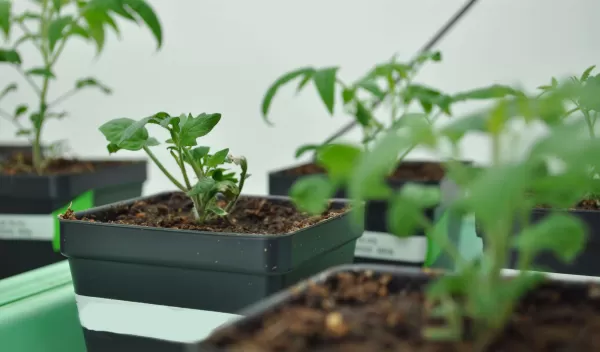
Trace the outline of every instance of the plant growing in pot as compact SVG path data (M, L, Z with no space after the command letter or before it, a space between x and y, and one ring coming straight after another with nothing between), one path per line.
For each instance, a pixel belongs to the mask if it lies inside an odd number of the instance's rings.
M541 252L533 259L533 263L538 267L551 272L581 275L600 276L600 268L598 258L600 254L600 203L598 195L600 190L598 179L598 167L594 164L582 166L578 173L570 173L571 178L564 181L574 183L573 189L564 193L564 201L559 204L555 204L545 201L544 194L551 191L552 183L542 183L532 188L532 192L539 193L540 201L532 211L528 221L534 223L558 211L571 214L581 219L586 226L590 236L585 250L572 262L566 263L558 260L548 252ZM574 119L578 119L585 122L585 133L592 139L597 139L596 123L600 110L600 74L593 75L594 65L584 71L579 77L573 76L567 83L570 87L567 98L567 109L559 116L561 121L566 123ZM551 84L539 87L542 91L541 97L554 93L559 89L563 89L556 78L552 78ZM518 267L519 255L518 251L512 251L506 267L514 269ZM517 232L520 225L518 222L515 226ZM585 134L576 138L586 138ZM481 235L480 230L477 235Z
M82 318L83 309L99 299L118 300L117 311L134 302L150 309L156 305L184 308L190 310L235 313L244 307L309 276L335 265L352 262L356 241L362 233L361 227L353 227L347 219L351 211L346 200L332 200L320 214L309 214L297 211L287 196L241 196L249 165L245 158L230 155L228 149L211 152L211 148L197 145L197 139L209 133L220 120L221 114L207 114L174 116L161 112L138 121L126 118L114 119L99 128L109 142L108 149L111 154L120 150L143 150L172 182L178 190L75 213L69 210L61 218L61 250L68 258ZM177 165L178 178L150 149L160 143L148 135L147 124L163 127L169 134L166 146ZM115 336L111 349L129 348L135 351L136 345L127 345L131 338ZM94 335L100 332L85 329L89 350L93 350ZM146 313L128 318L145 318ZM117 322L125 318L119 315L114 317Z
M312 82L329 114L334 114L338 91L346 112L354 118L362 129L363 146L366 150L382 132L411 118L427 119L432 122L442 114L450 114L450 97L434 89L411 82L414 76L422 65L429 61L441 61L440 52L425 53L409 63L401 63L394 57L389 61L376 66L360 79L351 84L344 83L338 76L338 67L315 68L307 67L292 71L278 78L268 90L262 104L262 112L266 122L270 124L268 116L272 100L279 89L295 80L299 80L298 92ZM386 203L375 199L367 204L366 211L365 233L358 243L355 262L393 262L421 266L425 260L427 249L427 243L425 235L409 239L399 239L389 235L385 223ZM321 178L326 172L323 161L317 158L313 162L276 171L269 174L269 193L277 195L295 194L302 191L302 185L293 186L295 182L304 177ZM439 163L412 161L403 164L391 174L388 182L398 188L408 180L416 180L431 184L441 184L444 172ZM320 146L312 144L299 147L296 152L296 159L308 152L316 151ZM376 111L384 104L389 106L389 121L376 117ZM420 114L409 113L408 108L413 102L418 102L424 111ZM344 189L340 189L331 195L342 198L347 196ZM433 207L428 215L434 217Z
M12 1L0 0L0 29L6 40L0 48L0 61L23 76L23 83L34 91L36 102L0 107L0 118L14 125L18 136L29 138L31 153L24 153L0 160L0 278L10 276L64 259L59 252L58 223L57 217L70 203L73 209L82 209L140 195L142 186L146 179L146 161L100 161L67 159L64 153L66 144L61 142L48 145L44 154L42 146L44 127L52 120L65 118L68 113L60 109L61 103L84 89L95 88L104 93L110 94L112 90L93 77L84 77L74 82L73 88L65 92L54 92L52 86L57 78L57 67L67 45L78 39L95 44L99 55L104 47L107 26L119 34L119 28L115 20L121 18L140 24L146 23L160 47L162 42L162 31L160 23L152 8L143 0L102 1L98 0L34 0L27 10L17 13ZM26 60L21 54L23 48L39 54L39 59ZM17 83L9 83L0 94L3 97L17 89Z
M279 89L295 80L299 80L298 91L312 82L329 113L333 114L338 92L346 112L354 118L362 129L363 138L360 149L368 150L383 132L397 129L404 125L423 122L434 124L441 116L451 116L452 104L474 99L481 100L519 93L509 87L495 85L481 89L449 95L427 86L414 82L414 78L424 63L441 61L441 52L427 52L406 63L401 63L395 57L388 61L377 65L357 81L349 85L339 78L338 67L312 68L302 68L283 75L269 88L263 100L262 112L266 122L272 101ZM425 263L430 264L435 260L434 251L424 232L410 238L398 238L390 234L386 224L387 201L374 198L366 204L365 232L357 247L355 262L388 263L421 266ZM323 145L304 145L297 149L296 158L308 152L326 149L321 153L317 153L314 162L269 173L269 193L280 195L305 192L303 183L293 184L302 178L315 179L326 177L331 152L326 151L328 142ZM417 146L414 145L389 161L391 166L397 166L389 171L387 182L397 190L408 181L443 187L445 194L453 194L455 187L451 182L446 182L444 162L410 161L404 159ZM443 216L443 207L434 203L427 213L430 219L439 219L446 224L449 232L459 233L461 220ZM335 186L335 192L330 195L343 198L347 196L347 189ZM356 151L346 150L342 157L351 160L356 156Z
M420 144L436 148L443 139L456 145L466 133L476 131L489 135L493 154L491 167L473 172L470 166L454 162L449 174L464 192L450 205L450 211L476 214L488 245L481 258L470 260L462 258L455 247L439 232L434 237L456 264L456 273L362 264L332 269L247 309L243 318L220 328L202 343L190 347L187 351L347 351L468 351L485 352L512 351L590 351L600 349L600 343L596 337L600 332L598 303L600 286L575 277L570 279L530 271L536 253L549 250L565 261L572 261L585 246L586 229L580 219L568 213L556 212L535 223L526 223L516 237L512 235L514 219L527 218L539 199L529 191L536 185L549 184L553 186L542 198L555 204L564 203L563 193L584 190L587 185L572 184L569 180L578 177L582 166L597 164L598 141L578 138L584 123L558 124L560 114L565 111L562 93L539 99L527 97L503 99L488 113L475 115L452 123L436 131L426 127L411 128L409 135ZM438 188L414 184L395 191L386 185L387 158L411 146L393 133L388 133L370 152L361 151L360 164L347 179L354 199L363 200L386 194L394 198L393 212L387 217L399 234L411 233L411 228L433 226L422 211L440 195ZM505 163L500 157L506 145L500 136L514 116L522 116L528 121L540 120L551 125L550 134L541 140L519 162ZM551 176L541 171L549 156L563 160L564 168L560 174ZM519 270L508 273L503 270L512 247L520 252ZM566 139L570 141L568 145L556 143Z

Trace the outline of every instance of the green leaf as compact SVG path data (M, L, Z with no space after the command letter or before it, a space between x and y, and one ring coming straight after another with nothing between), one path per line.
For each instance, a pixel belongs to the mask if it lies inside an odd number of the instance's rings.
M144 0L123 0L124 3L129 6L129 8L139 16L148 27L151 31L157 43L157 49L161 48L162 44L162 27L158 18L156 14L150 5Z
M120 37L120 30L118 26L112 17L107 13L106 13L101 17L103 17L103 21L111 27L117 36L118 37Z
M48 28L48 44L51 52L53 52L56 44L60 39L64 37L63 33L65 29L69 24L73 22L72 16L64 16L56 19L51 22Z
M48 68L42 67L36 67L38 68L33 68L24 72L28 75L37 76L41 76L51 78L56 78L56 77Z
M548 250L553 252L556 256L566 262L572 262L585 246L586 238L586 228L582 221L569 214L554 213L548 216L522 231L515 239L514 244L520 251L522 256L525 253L531 257L542 251Z
M387 132L375 145L369 152L363 153L349 182L348 187L351 198L361 201L367 199L385 199L391 195L391 190L385 181L390 173L397 165L400 152L404 151L411 147L410 139L404 138L398 138L397 131L393 130Z
M11 83L3 89L0 93L0 100L10 93L16 91L18 87L16 83Z
M356 86L361 88L369 92L379 99L384 99L386 95L386 92L380 88L376 81L369 80L362 80L358 82L357 81Z
M457 119L445 126L441 130L441 135L448 137L452 143L458 143L467 133L472 132L485 132L487 124L488 117L487 116L487 112L478 112L463 118Z
M298 148L295 153L295 157L298 158L303 155L307 152L315 150L317 150L322 145L318 145L311 144L307 145L304 145Z
M298 77L303 76L312 75L315 70L309 67L304 67L285 74L277 79L268 89L263 99L261 108L263 116L264 121L269 124L273 124L267 118L268 113L272 100L279 89L284 85Z
M87 29L75 23L73 24L72 24L68 33L67 32L67 36L78 36L86 40L90 39L91 36Z
M103 12L95 11L84 11L83 15L88 27L85 32L93 39L96 44L98 55L102 50L105 43L105 33L103 17Z
M442 60L442 56L441 52L437 51L432 51L434 52L426 52L419 55L414 59L413 65L425 63L425 62L430 60L436 62L438 62Z
M355 89L344 88L342 91L342 99L344 104L346 104L353 100L355 97Z
M30 129L21 129L16 132L17 137L18 136L24 136L31 135L33 131Z
M217 152L211 156L210 157L207 161L206 164L207 167L215 167L224 163L229 153L229 149L227 148Z
M27 112L28 108L28 106L24 104L23 104L16 106L14 113L14 117L15 119Z
M408 128L409 136L404 138L408 138L416 145L425 145L431 147L435 147L437 140L432 127L428 120L428 115L421 113L407 113L395 122L392 128L396 129L403 128Z
M100 5L105 6L107 10L111 10L120 16L130 21L137 22L136 18L131 14L129 9L125 7L125 2L121 0L96 0Z
M472 210L477 220L482 224L482 228L486 231L489 229L512 231L512 222L515 215L525 203L526 193L531 182L533 172L530 164L517 164L515 165L504 165L487 168L481 171L479 177L471 182L466 188L467 198L463 200L467 208Z
M146 142L144 146L149 147L156 146L160 145L160 142L156 139L152 137L149 137L146 141Z
M302 178L295 182L290 191L290 196L297 208L301 211L307 212L311 214L319 214L323 212L327 209L329 200L333 195L335 191L335 187L328 179L325 175L311 175Z
M214 206L208 206L208 211L209 211L218 216L227 216L228 214L225 210L217 206L212 205Z
M221 114L217 113L208 114L203 113L195 117L191 115L180 117L180 123L179 121L180 130L179 141L182 146L195 146L197 138L207 135L217 125L221 118Z
M333 114L334 110L335 102L335 95L336 75L339 67L331 67L318 70L313 74L313 81L322 100L330 114Z
M593 66L588 67L583 73L580 78L580 81L586 81L596 66L597 65L593 65Z
M329 177L334 183L339 184L343 183L349 178L361 155L361 149L352 145L342 144L329 144L320 148L317 154L317 163L326 169Z
M85 78L77 80L75 84L75 88L78 90L87 87L96 87L106 94L111 94L112 90L111 89L94 78L90 77L86 78Z
M148 143L153 144L159 143L154 139L149 140L148 130L144 127L136 129L134 133L127 139L123 139L123 135L128 128L136 123L136 121L128 118L119 118L110 121L102 125L99 129L109 143L109 150L112 154L120 149L135 151L142 149L145 146L149 146Z
M490 86L486 87L479 88L455 94L452 98L453 102L458 102L470 100L482 100L503 98L509 96L523 96L524 94L520 91L508 86L494 84Z
M593 157L593 154L587 154L583 152L592 152L595 145L594 141L586 138L582 138L585 134L587 128L584 121L578 121L571 123L566 123L557 126L550 129L550 133L546 136L537 140L532 147L528 155L529 159L536 160L545 160L549 157L553 157L572 164L577 163L581 163L585 164L590 162L589 156ZM564 141L570 141L567 143Z
M232 199L238 195L239 195L239 190L236 184L229 180L223 180L217 182L215 188L217 192L223 195L228 199ZM211 193L210 197L214 196Z
M425 226L426 218L424 214L424 210L432 208L438 205L441 199L441 192L438 186L427 186L408 183L401 188L394 196L391 201L387 214L387 219L388 229L394 234L400 236L413 236L415 231Z
M580 105L583 109L593 110L599 113L600 109L600 98L599 100L600 92L600 75L588 77L580 93L579 101Z
M306 74L299 83L297 88L297 92L300 92L313 77L313 72L310 72Z
M0 0L0 28L4 34L6 39L8 39L10 34L11 22L10 24L11 12L11 1L9 0Z
M477 282L477 269L475 265L472 264L452 275L444 275L438 278L427 286L427 297L430 299L435 300L445 296L459 295L463 295L468 292L469 288L473 282Z
M21 58L18 52L14 50L8 49L9 50L4 49L0 49L0 62L5 62L18 65L22 63Z
M209 177L201 177L197 182L187 194L188 196L205 195L210 192L216 189L216 185L217 183L213 178Z
M38 113L37 112L35 113L30 114L30 120L32 123L35 129L39 129L41 126L42 120L42 116Z
M200 146L195 148L194 148L190 151L191 157L192 157L194 161L200 161L205 157L208 155L210 148L206 146Z
M521 297L526 293L530 291L544 280L544 275L537 273L532 273L524 272L515 277L505 281L498 285L489 285L481 284L481 279L471 282L469 286L469 294L473 318L479 321L490 321L496 324L504 323L509 317L513 309L515 304L519 302Z
M356 101L356 109L355 116L360 125L365 126L369 126L371 122L374 118L371 112L367 109L363 103L357 100Z

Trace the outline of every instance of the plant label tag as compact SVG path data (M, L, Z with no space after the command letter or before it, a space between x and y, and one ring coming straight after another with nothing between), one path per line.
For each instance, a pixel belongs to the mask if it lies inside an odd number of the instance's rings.
M0 239L11 240L35 240L52 241L55 229L53 215L33 215L29 214L25 215L15 214L0 214Z
M382 232L365 231L363 235L358 239L355 252L355 256L365 258L415 263L424 263L427 253L427 238L424 236L416 236L401 238L391 234Z

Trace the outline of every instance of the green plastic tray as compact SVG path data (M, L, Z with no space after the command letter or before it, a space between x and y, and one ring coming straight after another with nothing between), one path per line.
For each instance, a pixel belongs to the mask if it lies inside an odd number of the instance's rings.
M0 281L0 351L47 352L86 352L82 330L79 322L69 267L67 262L60 262Z

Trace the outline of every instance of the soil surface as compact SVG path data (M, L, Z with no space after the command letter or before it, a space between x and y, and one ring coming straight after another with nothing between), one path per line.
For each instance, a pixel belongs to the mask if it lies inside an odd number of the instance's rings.
M390 180L401 181L411 180L412 181L441 181L445 175L445 171L440 163L434 162L409 162L411 161L400 164L399 166L389 178ZM325 170L316 164L305 164L289 170L285 173L292 175L302 175L320 174L325 173Z
M201 225L196 222L192 211L193 203L184 193L178 192L136 202L132 205L117 206L106 212L98 215L80 219L86 221L95 221L109 223L134 225L175 229L252 234L279 235L295 231L345 213L348 209L336 209L332 206L327 211L320 215L314 216L299 212L290 202L269 200L262 198L250 198L240 197L233 211L226 217L215 219ZM62 217L68 219L77 220L72 211L68 211Z
M419 334L424 324L424 297L421 289L423 281L393 278L389 275L378 275L371 272L353 273L347 272L335 275L323 284L313 284L304 292L296 292L291 302L239 327L228 327L213 334L206 342L222 351L249 352L363 352L397 351L408 352L476 352L471 342L439 343L424 341ZM582 352L600 351L600 287L596 285L571 286L548 284L538 288L523 299L505 329L485 352Z
M588 200L583 200L578 203L569 209L572 210L581 210L596 211L600 211L600 201L595 199L586 199ZM538 208L548 209L552 207L545 205L539 205Z
M100 163L76 160L58 159L52 159L48 164L44 170L43 174L47 175L52 174L68 174L90 172L94 171ZM0 162L0 174L16 175L19 174L32 174L36 172L33 167L32 158L30 154L13 154L4 161Z

